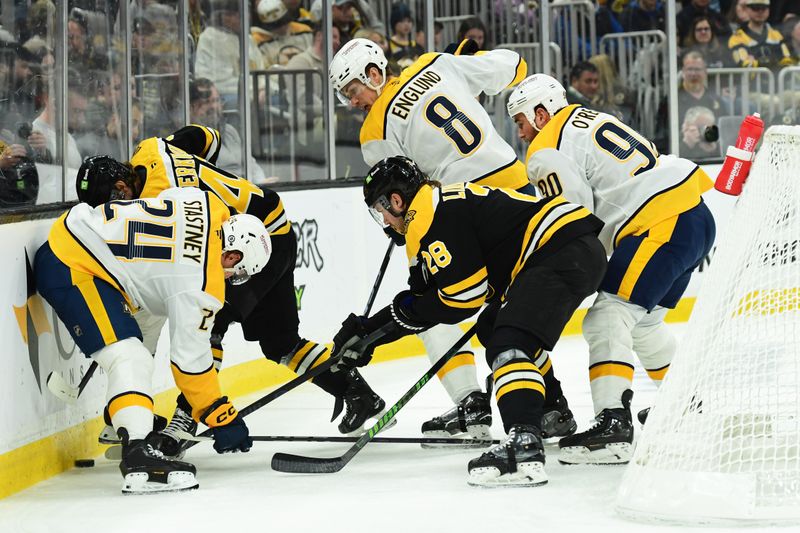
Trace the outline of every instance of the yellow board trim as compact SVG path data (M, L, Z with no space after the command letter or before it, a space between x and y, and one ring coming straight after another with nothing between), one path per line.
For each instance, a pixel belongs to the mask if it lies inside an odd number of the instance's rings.
M474 354L470 352L466 352L457 354L448 361L437 373L437 377L441 380L450 372L460 367L468 365L475 366Z

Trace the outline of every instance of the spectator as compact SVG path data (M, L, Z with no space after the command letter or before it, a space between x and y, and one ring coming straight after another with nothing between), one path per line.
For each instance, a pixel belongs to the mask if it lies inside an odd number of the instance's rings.
M730 29L732 34L749 21L749 13L747 10L746 4L747 0L736 0L728 12L727 17Z
M692 23L691 30L684 40L681 44L686 51L696 51L702 54L708 68L712 68L729 67L734 66L731 54L729 49L721 44L714 32L713 27L709 18L704 15L695 19Z
M7 144L0 140L0 209L25 205L35 205L38 194L39 184L38 172L34 163L28 155L25 147L19 144Z
M599 87L599 75L597 67L593 64L587 61L583 61L574 65L570 72L570 84L566 91L567 101L571 104L578 104L587 107L594 107L594 103Z
M199 37L206 25L206 15L201 4L201 0L189 0L188 11L188 19L189 33L194 47L196 47Z
M624 31L623 27L618 18L618 13L608 7L608 0L597 0L597 7L595 14L596 36L598 40L603 36L610 33L619 33Z
M27 141L33 151L33 159L38 162L59 164L61 159L65 160L68 167L77 171L83 161L76 142L71 132L77 133L81 131L84 123L86 109L88 104L85 87L77 81L77 74L69 77L71 81L68 88L68 108L67 112L68 124L68 131L63 133L67 136L67 152L65 157L55 159L55 155L60 151L60 135L56 135L56 128L55 124L57 103L54 98L47 98L45 107L37 118L32 121L30 133L27 137Z
M312 31L309 26L293 21L289 12L281 0L259 0L257 4L257 17L254 25L251 29L251 34L263 56L265 68L275 65L285 66L292 56L304 51L311 46L312 38Z
M91 39L89 33L88 22L83 10L73 8L70 13L67 25L68 35L68 57L71 67L84 72L90 70L102 70L106 68L107 64L106 58L100 54L96 54L91 44Z
M310 11L301 5L303 0L282 0L289 12L291 20L297 22L304 24L312 28L313 22L314 22Z
M118 106L109 109L109 115L106 123L98 130L88 131L75 137L80 152L87 155L106 154L117 159L125 159L128 152L128 148L122 136L123 127ZM124 128L129 131L131 144L135 146L142 140L143 124L144 116L142 102L138 99L132 99L131 122Z
M688 109L684 117L681 127L680 156L695 161L721 157L719 144L712 130L716 120L715 114L708 108L700 106L696 106Z
M789 48L780 32L772 27L767 21L769 14L769 0L746 0L746 6L750 19L748 23L737 30L728 40L728 46L733 56L733 60L738 67L766 67L775 70L794 63Z
M353 35L353 38L363 38L368 39L376 43L383 51L385 56L389 56L389 43L385 36L375 29L369 28L362 28ZM340 46L342 41L340 36Z
M791 54L795 62L800 62L800 17L791 17L785 24L785 30L784 35Z
M697 107L709 109L716 115L724 114L723 110L722 99L707 87L707 68L703 55L696 51L691 51L683 56L681 69L682 81L678 89L677 101L679 122L683 124L687 110ZM665 97L659 105L657 121L657 138L655 139L658 149L663 152L667 152L667 137L669 129L669 112L668 101Z
M727 21L719 12L714 10L709 7L709 0L691 0L690 4L682 9L676 18L679 42L683 41L690 32L692 21L699 16L708 16L716 35L724 38L731 35L731 28Z
M626 123L630 121L635 107L635 95L627 90L624 85L619 79L615 65L610 56L602 53L589 58L589 63L596 67L598 75L598 84L597 93L593 103L595 109L611 114Z
M624 10L620 16L620 22L625 32L659 30L666 31L666 20L664 7L659 0L640 0L635 4L631 4Z
M42 45L51 50L53 49L53 33L55 30L55 24L56 8L51 0L38 0L29 8L28 15L28 26L31 36L25 43L26 48L29 44L37 48Z
M392 30L392 34L389 40L389 53L386 58L396 61L400 66L404 68L412 64L425 50L412 38L413 22L410 9L405 3L400 2L392 5L390 17L390 27Z
M371 28L385 35L386 31L384 24L379 20L370 6L367 2L360 0L332 0L332 23L339 28L342 42L342 44L354 37L356 32L364 28ZM321 21L321 12L323 4L322 0L314 0L310 10L312 18L316 22Z
M428 51L442 50L442 37L444 26L440 21L434 20L434 44L433 49ZM416 26L417 30L415 39L418 44L424 48L427 48L427 43L425 31L425 25L423 19L418 19Z
M241 3L237 0L211 0L210 23L201 34L198 40L195 67L195 76L211 79L220 93L226 109L237 107L240 72L240 37L247 38L248 56L251 71L264 69L263 57L251 35L242 35L239 10Z
M795 16L800 17L800 3L796 0L772 0L771 5L771 12L770 23L777 25L786 21L786 20Z
M478 44L479 50L487 50L489 47L489 41L486 28L480 18L476 17L471 17L462 21L458 29L457 36L457 42L459 43L465 39L472 39Z
M240 134L234 126L226 122L220 95L212 81L204 78L197 78L190 83L190 122L199 124L216 129L220 135L220 150L215 165L220 168L237 176L244 176L244 171L242 163L242 140ZM255 183L262 183L265 177L263 171L254 158L251 156L249 162L250 175L245 177Z

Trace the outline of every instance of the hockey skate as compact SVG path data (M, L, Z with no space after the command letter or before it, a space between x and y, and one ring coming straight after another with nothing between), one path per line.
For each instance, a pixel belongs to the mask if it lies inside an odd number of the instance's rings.
M421 431L425 437L440 438L464 437L465 441L465 446L469 447L469 440L491 440L491 434L490 429L492 422L491 406L487 394L479 391L475 391L466 396L458 405L422 424ZM423 444L422 447L440 447L434 444ZM480 447L485 444L471 446ZM451 445L441 445L450 447Z
M546 484L548 479L544 470L545 458L540 429L531 425L515 425L511 429L506 440L496 445L479 457L470 461L468 465L469 478L468 484L474 486L490 487L511 486L536 486Z
M577 429L577 424L569 407L565 396L561 396L551 405L545 405L543 409L544 413L541 419L542 438L545 439L557 437L565 437L573 434Z
M190 412L187 412L179 403L175 410L172 418L168 425L160 431L154 432L151 440L151 444L168 458L176 460L182 459L188 446L190 441L182 439L179 435L181 433L187 433L193 436L196 435L198 425L192 417Z
M103 428L98 436L98 443L112 446L121 444L119 437L113 427L106 411L104 411L104 420L106 424ZM165 417L153 413L153 431L159 431L163 429L167 426L167 421ZM117 461L121 456L117 456Z
M195 477L196 469L193 464L168 459L149 442L155 433L150 433L147 438L129 441L126 433L120 437L123 442L122 459L119 465L120 470L124 478L122 489L122 494L148 494L166 492L175 492L196 489L199 485ZM124 432L124 428L119 431Z
M364 432L364 423L371 418L380 418L385 412L385 401L373 391L357 370L353 369L348 373L348 387L342 398L345 406L345 412L338 426L339 432L349 436L357 436ZM382 430L386 429L396 424L396 419L392 419Z
M560 453L559 462L563 464L595 464L599 465L628 463L633 453L633 437L634 433L630 408L631 399L633 394L628 388L622 395L623 408L604 409L596 416L596 424L586 431L563 438L559 442Z

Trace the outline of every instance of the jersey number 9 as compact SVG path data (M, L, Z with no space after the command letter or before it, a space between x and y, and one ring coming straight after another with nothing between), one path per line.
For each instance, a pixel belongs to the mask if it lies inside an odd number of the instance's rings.
M621 162L625 162L637 152L646 159L633 170L632 177L651 169L657 164L658 152L645 140L631 130L613 122L605 122L595 131L595 140L600 147Z
M433 125L441 130L450 139L461 154L467 156L477 148L482 142L482 133L479 127L462 111L451 101L443 95L438 95L429 102L425 109L425 118Z

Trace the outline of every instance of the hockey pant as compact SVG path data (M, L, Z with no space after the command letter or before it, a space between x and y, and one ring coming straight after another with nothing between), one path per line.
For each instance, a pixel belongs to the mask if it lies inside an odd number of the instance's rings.
M454 403L457 404L471 393L480 390L477 380L474 356L468 341L436 374ZM424 345L430 361L434 364L464 334L459 325L441 324L429 330L418 334Z
M668 308L674 308L688 285L692 272L709 252L714 240L715 228L713 218L703 202L684 213L661 222L642 234L622 238L609 261L609 268L596 301L588 311L583 323L584 337L589 345L590 359L589 373L595 413L607 408L622 408L621 394L631 388L634 372L633 354L636 353L649 376L659 385L663 379L676 350L676 340L663 322Z
M595 235L585 235L577 238L543 258L532 256L507 289L502 304L497 305L494 317L484 311L479 318L478 330L486 347L487 361L493 371L495 397L506 432L515 424L539 425L547 397L552 404L561 395L560 384L554 376L546 350L552 350L573 313L584 299L596 291L606 271L606 255L602 245ZM549 373L548 382L544 379Z

